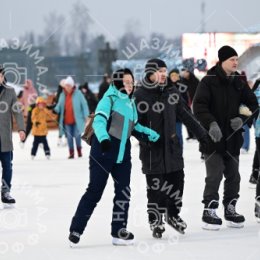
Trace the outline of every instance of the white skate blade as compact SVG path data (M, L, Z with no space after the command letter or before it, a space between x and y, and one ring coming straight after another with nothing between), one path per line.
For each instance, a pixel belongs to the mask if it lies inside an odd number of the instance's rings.
M244 222L240 223L236 223L231 221L226 221L227 227L234 228L243 228L244 226Z
M69 242L69 247L72 248L76 248L77 246L78 245L72 242Z
M2 203L2 209L14 209L15 207L15 203Z
M221 225L209 224L205 222L203 222L203 224L202 229L207 230L214 231L218 231L220 229Z
M126 240L118 238L114 238L113 236L112 243L113 245L118 246L127 246L134 245L134 240Z
M249 184L248 188L251 189L256 189L256 184L249 183Z

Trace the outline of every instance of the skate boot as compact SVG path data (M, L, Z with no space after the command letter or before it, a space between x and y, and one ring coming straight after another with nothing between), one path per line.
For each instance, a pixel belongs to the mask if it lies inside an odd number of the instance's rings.
M258 223L260 223L260 197L259 195L256 199L255 204L255 216Z
M9 192L2 192L1 197L2 203L11 204L15 204L16 202L14 198L12 198Z
M204 209L202 218L203 224L202 228L206 230L219 230L222 224L222 222L221 218L218 217L216 213L216 209L217 209L219 204L218 201L213 200L207 204Z
M162 235L165 231L165 226L163 222L164 221L160 221L158 224L158 221L153 221L155 222L150 222L150 228L152 232L152 236L155 238L162 238Z
M257 181L258 177L259 171L258 169L253 169L251 176L250 174L249 184L249 188L256 188Z
M80 236L81 236L80 234L74 231L72 231L69 236L69 241L71 242L70 246L73 247L73 245L77 244L80 240Z
M187 227L187 226L186 222L183 221L180 216L176 215L178 216L166 216L166 221L168 225L169 225L177 231L182 234L186 233L184 232Z
M227 222L227 226L230 227L236 228L240 228L244 227L244 225L245 219L243 215L237 213L235 208L237 201L237 199L233 199L225 206L224 215L225 219Z
M130 232L125 229L120 229L117 234L112 234L113 239L112 240L112 244L118 246L124 246L133 245L134 243L134 235Z

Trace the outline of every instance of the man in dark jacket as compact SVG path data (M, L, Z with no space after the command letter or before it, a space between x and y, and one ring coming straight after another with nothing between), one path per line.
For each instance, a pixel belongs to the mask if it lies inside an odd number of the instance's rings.
M160 238L165 230L162 219L162 215L165 214L166 222L171 226L182 233L187 226L185 222L181 219L179 215L182 204L182 199L184 184L184 164L182 155L182 151L179 139L176 133L176 121L177 117L192 130L199 140L204 141L207 135L206 132L190 112L186 106L177 89L167 77L167 67L163 60L156 59L152 59L147 62L145 70L146 75L141 84L135 93L138 114L140 123L151 128L160 134L160 138L156 143L152 144L140 140L140 158L142 162L142 172L146 175L147 185L148 209L148 216L151 229L154 237Z
M243 142L242 133L242 126L258 114L258 104L255 96L246 83L242 81L240 75L236 72L238 64L238 56L235 50L229 46L223 46L218 50L219 63L210 69L199 85L193 103L194 114L205 128L206 128L211 139L207 146L204 146L201 150L205 155L205 162L207 175L205 181L206 183L203 197L203 202L205 206L202 219L204 223L204 228L218 230L222 224L222 220L215 214L219 204L219 196L218 192L222 177L225 176L223 201L224 207L224 216L229 226L234 227L242 227L245 220L244 216L237 213L235 208L237 200L239 197L240 181L239 166L239 153ZM251 118L247 118L239 114L239 108L241 104L245 105L251 110L252 114Z
M3 203L11 204L15 204L15 199L11 197L10 192L11 188L12 172L13 147L12 138L12 115L15 118L18 128L20 139L22 142L25 138L25 132L23 116L21 108L17 102L17 98L14 89L6 85L5 73L4 69L0 64L0 127L0 159L2 167L2 180L1 195L1 199Z

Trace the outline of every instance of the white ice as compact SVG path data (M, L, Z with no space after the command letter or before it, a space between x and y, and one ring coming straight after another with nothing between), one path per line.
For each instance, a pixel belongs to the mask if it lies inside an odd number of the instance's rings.
M250 154L241 155L240 167L241 179L241 197L238 204L238 211L246 216L245 228L241 229L230 229L223 224L220 231L206 231L201 228L201 218L203 207L201 203L205 176L205 165L201 162L197 142L185 143L185 171L186 175L184 197L184 204L181 215L188 225L186 235L180 235L168 226L162 240L153 239L147 223L145 179L141 171L141 166L138 156L140 150L134 140L132 150L132 196L130 209L128 229L135 234L136 242L134 246L126 247L116 247L111 244L110 225L112 214L113 184L110 178L101 201L98 205L83 235L79 244L76 248L70 248L68 238L70 222L80 198L84 192L89 180L88 159L89 147L84 143L83 148L84 155L82 159L67 160L68 152L66 147L57 147L58 131L51 131L48 136L49 143L51 148L51 160L46 159L41 148L33 162L30 156L32 137L28 139L24 149L19 148L18 135L14 133L14 170L12 195L18 200L14 209L0 209L0 259L7 260L12 259L41 260L90 259L115 260L142 259L147 258L152 259L219 260L231 259L242 260L260 260L260 224L257 224L253 214L255 190L249 188L248 180L250 175L254 149L253 141L251 141ZM223 208L219 207L218 214L223 217ZM220 194L222 195L223 189L221 185Z

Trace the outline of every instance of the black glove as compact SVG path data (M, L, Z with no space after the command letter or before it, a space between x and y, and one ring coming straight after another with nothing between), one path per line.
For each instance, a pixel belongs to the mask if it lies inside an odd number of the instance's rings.
M111 148L111 141L107 139L103 140L101 143L101 147L102 153L108 152Z
M204 135L203 137L198 140L199 141L201 150L205 151L208 145L210 140L209 139L208 135Z

